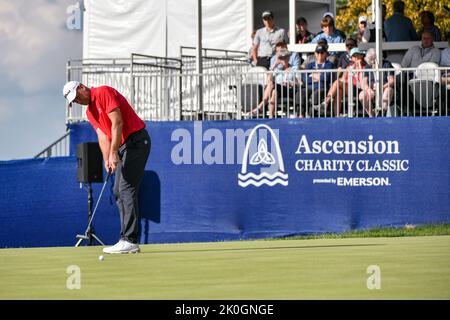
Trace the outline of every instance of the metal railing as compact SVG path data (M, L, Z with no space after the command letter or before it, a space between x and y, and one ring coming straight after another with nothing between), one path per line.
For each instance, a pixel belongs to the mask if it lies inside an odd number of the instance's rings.
M185 56L181 59L151 60L158 58L133 54L131 59L117 59L95 63L84 61L77 65L69 64L69 80L80 80L88 86L96 86L103 84L113 86L127 98L139 116L145 120L218 120L252 118L291 117L324 117L437 116L449 116L450 68L402 68L371 70L354 70L342 72L335 70L300 70L290 74L273 73L254 68L242 60L231 58L208 57L205 63L204 73L200 75L193 73L195 62L191 57ZM68 115L67 122L84 121L84 109L80 106L74 106ZM359 83L355 86L350 82L343 81L344 77L368 77L372 78L371 88L365 88ZM376 79L384 79L385 75L392 78L390 86L379 93L376 88ZM270 86L271 81L267 80L273 75L276 79L285 77L290 83L290 88L279 81L277 86ZM309 79L326 75L327 81L319 81L320 85L308 85ZM203 107L198 106L200 78L203 85Z
M69 156L70 154L70 132L68 132L51 144L46 148L35 156L34 158L39 158L60 157Z

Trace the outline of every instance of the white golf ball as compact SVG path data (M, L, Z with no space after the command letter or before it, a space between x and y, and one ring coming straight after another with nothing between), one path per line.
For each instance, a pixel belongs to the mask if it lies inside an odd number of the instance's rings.
M103 261L104 259L103 255L100 255L99 258L100 261Z

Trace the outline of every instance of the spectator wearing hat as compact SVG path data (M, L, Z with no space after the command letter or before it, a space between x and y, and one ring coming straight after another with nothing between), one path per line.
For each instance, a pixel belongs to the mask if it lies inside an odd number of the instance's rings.
M288 44L283 41L276 43L275 52L277 53L271 58L270 63L270 70L274 70L276 61L278 60L277 54L280 50L284 49L288 49L287 45ZM294 67L299 70L301 63L302 60L298 52L290 52L289 65L290 67Z
M270 11L264 11L262 14L262 18L264 25L264 27L257 30L253 43L253 49L252 56L254 65L258 66L262 66L268 69L270 68L270 58L274 55L276 43L283 41L287 43L288 39L287 34L284 29L280 28L275 25L274 14Z
M435 18L432 12L428 11L422 11L420 15L421 18L422 28L418 34L418 36L420 39L423 32L424 31L428 31L432 33L434 37L433 41L441 41L441 35L440 31L435 25Z
M297 44L301 44L310 43L315 36L315 35L308 30L308 26L307 21L304 17L301 17L297 19L296 24L297 33L296 38L296 42Z
M356 39L358 44L362 42L363 36L367 27L367 17L365 16L360 16L358 20L358 31L355 32L352 37Z
M308 54L305 60L300 67L301 69L305 69L307 65L316 61L316 58L314 53L310 54ZM318 40L317 45L325 46L328 51L328 44L325 38ZM329 58L329 54L327 54L327 60L334 64L335 65Z
M266 85L263 95L262 101L249 114L253 116L262 112L265 105L270 101L269 117L272 118L274 115L277 96L281 96L285 98L289 96L292 97L295 89L294 87L298 84L295 73L298 69L298 65L295 58L291 60L293 53L287 49L287 45L283 42L279 42L276 49L277 53L274 58L270 68L273 72L268 74Z
M405 54L400 65L405 68L414 68L425 62L433 62L439 65L441 58L441 51L433 45L433 33L429 31L424 31L422 34L422 41L421 45L414 46L409 49Z
M347 66L346 70L340 77L340 78L334 81L322 105L326 111L329 104L333 102L333 111L332 111L335 116L339 116L341 113L341 98L348 95L348 90L349 82L352 84L355 90L361 89L365 89L363 81L363 77L364 71L362 71L365 67L367 65L364 59L365 53L358 48L356 47L350 51L351 63ZM352 76L349 80L349 71L352 70Z
M307 100L311 99L311 101L315 106L324 97L327 90L331 86L332 80L332 72L318 72L318 70L330 70L335 68L334 64L327 60L328 54L328 50L327 46L318 44L315 49L315 61L306 65L305 70L309 70L312 72L304 73L302 75L302 81L305 86L301 92L301 106L305 107L300 109L299 116L305 116L309 111Z
M405 5L403 1L395 1L393 5L394 13L391 17L384 21L384 27L386 38L388 42L397 41L415 41L418 39L416 31L411 20L407 17L404 14Z
M377 90L374 72L368 72L364 74L363 83L363 89L359 94L359 100L368 116L372 117L375 115L373 107ZM383 93L381 111L386 111L391 104L394 93L395 76L393 71L383 71ZM364 67L367 69L375 69L377 66L377 58L375 48L371 48L367 51L365 59L368 64ZM381 69L393 69L391 62L383 59Z

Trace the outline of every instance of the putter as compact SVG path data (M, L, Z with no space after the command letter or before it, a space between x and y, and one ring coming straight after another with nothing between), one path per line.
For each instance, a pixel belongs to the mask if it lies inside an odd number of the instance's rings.
M75 246L76 248L80 245L83 240L91 240L91 238L93 238L98 241L101 245L105 245L91 230L91 228L92 222L101 199L107 183L112 173L109 171L107 175L96 204L93 211L92 215L89 220L88 225L84 234L85 235L78 235L75 237L79 239Z

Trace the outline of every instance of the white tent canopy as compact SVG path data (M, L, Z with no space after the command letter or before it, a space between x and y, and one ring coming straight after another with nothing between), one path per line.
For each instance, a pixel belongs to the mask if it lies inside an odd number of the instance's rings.
M197 0L105 0L99 1L85 0L83 59L128 57L132 53L172 57L179 56L180 46L197 46L197 40ZM251 10L251 1L245 0L203 0L203 46L209 48L215 48L246 51L248 47L249 31L252 27L248 15Z

